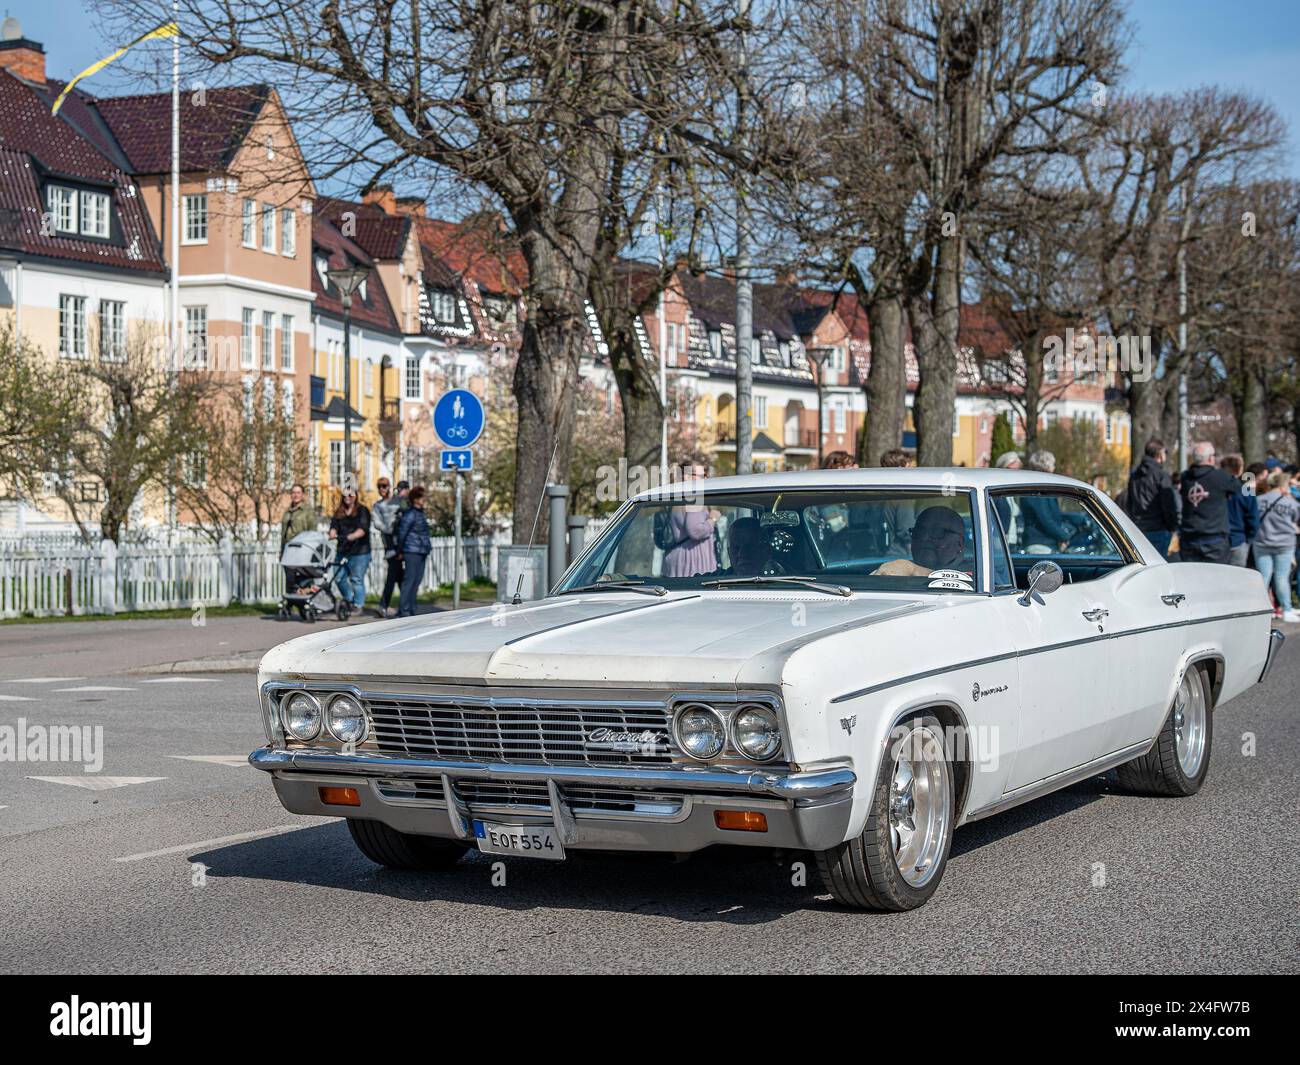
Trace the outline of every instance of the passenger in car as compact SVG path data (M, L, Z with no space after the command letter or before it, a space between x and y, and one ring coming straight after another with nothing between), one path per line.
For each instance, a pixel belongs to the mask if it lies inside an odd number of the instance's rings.
M925 509L918 517L911 536L911 559L895 559L885 563L873 571L872 575L913 577L927 576L934 570L955 568L962 558L965 541L965 526L961 516L948 507L935 505Z

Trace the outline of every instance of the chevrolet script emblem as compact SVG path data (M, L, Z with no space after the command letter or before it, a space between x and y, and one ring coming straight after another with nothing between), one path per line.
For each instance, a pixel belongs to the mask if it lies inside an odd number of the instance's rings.
M652 730L646 730L638 732L617 730L601 727L592 730L585 738L585 745L590 749L607 750L621 752L632 752L644 750L654 750L666 742L667 737L664 733Z

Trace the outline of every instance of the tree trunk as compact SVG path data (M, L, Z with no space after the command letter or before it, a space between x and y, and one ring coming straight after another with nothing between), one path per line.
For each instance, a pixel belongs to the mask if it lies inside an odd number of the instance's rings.
M879 296L873 299L863 301L868 320L871 351L866 386L867 418L859 464L863 466L877 466L884 453L901 445L905 422L906 370L904 332L904 311L901 298L897 296Z
M952 464L952 426L956 403L957 365L957 341L960 311L960 287L963 257L962 238L954 236L938 240L934 276L928 292L915 294L908 299L908 309L920 375L914 408L918 439L918 467L944 467Z
M1240 403L1234 401L1240 449L1247 463L1264 460L1267 454L1269 413L1266 385L1260 374L1246 366L1243 374Z
M1131 439L1134 456L1152 437L1159 437L1162 431L1162 418L1164 407L1164 393L1161 380L1140 380L1130 376L1129 387L1129 410L1131 421ZM1172 454L1176 448L1177 440L1165 441Z

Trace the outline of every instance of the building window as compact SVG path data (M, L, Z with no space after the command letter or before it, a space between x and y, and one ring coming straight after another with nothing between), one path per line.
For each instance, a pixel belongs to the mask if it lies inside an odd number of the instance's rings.
M778 350L781 366L788 368L791 366L791 347L788 341L782 340L778 342Z
M240 351L240 362L241 368L250 369L254 367L254 347L255 311L251 308L243 308L241 320Z
M419 357L415 356L408 356L405 365L405 382L404 395L407 400L422 400L422 387L421 364Z
M956 437L960 436L961 431L960 424L960 417L955 408L954 410L952 420L952 435Z
M55 230L59 232L75 233L78 231L76 206L77 194L75 190L62 186L50 185L47 190L47 205L52 217L52 223Z
M341 484L343 475L343 442L339 440L330 440L329 445L329 482L332 487Z
M363 361L362 372L364 394L368 397L374 395L374 364L371 360L367 359Z
M831 363L831 369L841 372L845 370L845 349L841 346L836 346L832 348Z
M262 204L261 212L261 242L263 251L275 253L275 231L276 209L271 204Z
M241 242L245 247L256 248L256 219L257 205L253 199L245 198L242 201L241 234Z
M280 211L281 223L281 254L288 257L293 257L296 253L296 217L293 209L285 208Z
M294 400L293 381L290 379L282 379L281 383L282 389L282 412L285 419L291 420L293 416L294 406Z
M289 315L281 315L280 355L280 370L287 372L293 372L293 316Z
M81 296L60 295L59 300L59 329L60 355L66 357L81 358L86 356L86 298Z
M81 196L81 231L82 235L106 239L110 236L110 197L103 193L82 191Z
M710 330L708 335L711 357L715 359L722 359L722 338L720 330Z
M187 244L206 243L208 238L208 207L206 194L195 194L182 196L183 220L183 242Z
M262 317L261 360L263 370L274 370L275 366L274 357L274 338L275 316L272 312L263 312Z
M99 304L100 352L101 359L107 361L122 361L126 355L125 302L101 300Z
M1107 415L1104 422L1104 439L1107 444L1112 443L1114 438L1113 423L1113 416Z
M754 415L755 425L759 427L766 426L768 421L768 400L766 396L756 394L753 396L754 408Z
M186 366L190 368L207 366L208 326L207 306L185 307L186 331Z
M843 400L837 400L834 405L834 431L838 434L843 434L846 430L846 407Z

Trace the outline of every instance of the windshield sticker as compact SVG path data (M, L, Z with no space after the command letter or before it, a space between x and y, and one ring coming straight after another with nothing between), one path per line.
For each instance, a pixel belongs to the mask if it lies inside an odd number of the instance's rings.
M938 580L959 581L967 583L972 583L972 577L968 574L962 571L947 569L932 570L929 576L932 580Z
M970 583L953 579L931 580L928 585L929 588L941 588L970 591L974 588Z

